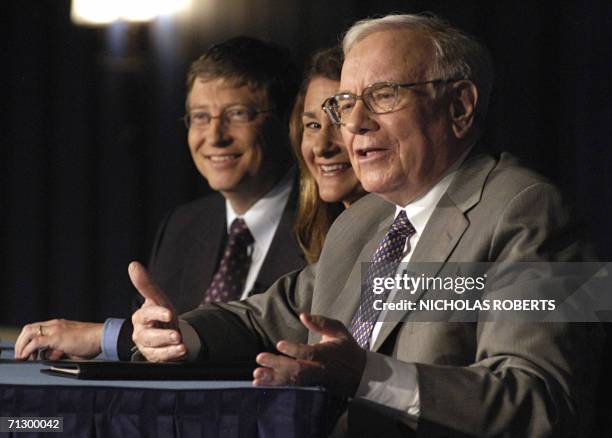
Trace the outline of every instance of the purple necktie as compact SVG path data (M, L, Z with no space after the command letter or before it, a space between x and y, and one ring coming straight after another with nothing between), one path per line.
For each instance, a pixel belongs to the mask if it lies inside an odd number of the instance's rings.
M359 345L363 348L367 348L372 331L380 313L373 305L376 298L386 302L390 291L386 289L382 294L375 296L372 290L374 278L394 276L403 255L407 239L415 233L415 229L410 223L403 209L398 215L385 236L374 253L365 278L365 285L362 289L361 299L359 307L351 322L351 333Z
M227 243L221 260L218 268L209 287L204 296L203 303L207 303L219 301L224 302L240 299L242 294L251 262L251 258L248 252L248 246L254 242L254 240L244 220L240 218L236 218L231 224Z

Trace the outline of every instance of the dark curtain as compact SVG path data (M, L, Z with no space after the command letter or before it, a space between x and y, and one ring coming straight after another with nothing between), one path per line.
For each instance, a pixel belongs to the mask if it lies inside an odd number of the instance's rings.
M55 317L101 320L110 315L127 316L132 292L125 268L131 259L145 260L158 222L167 210L208 190L191 163L183 127L178 121L184 106L184 74L189 63L211 43L239 33L271 38L292 47L300 64L314 48L332 44L353 20L380 13L433 11L477 36L490 48L495 61L496 81L485 140L495 150L510 150L562 186L588 226L603 259L612 260L612 237L609 232L612 191L608 168L612 163L609 141L612 133L612 107L610 100L612 6L606 1L578 2L484 1L291 1L255 0L235 3L244 6L237 21L224 8L232 2L212 1L211 13L224 17L211 32L188 28L162 33L162 24L131 26L118 24L106 29L77 27L70 22L68 0L3 2L1 12L2 65L0 69L3 89L0 149L0 325L18 324Z
M57 317L100 320L109 315L126 316L131 313L129 305L133 293L127 275L127 265L133 258L145 261L158 222L166 210L195 196L207 187L192 165L186 145L184 127L178 119L182 113L184 61L160 59L160 54L152 49L154 37L142 26L129 29L123 24L107 30L78 27L70 23L69 2L41 1L37 2L7 2L5 7L3 84L5 89L2 148L2 237L0 325L19 324L29 321Z

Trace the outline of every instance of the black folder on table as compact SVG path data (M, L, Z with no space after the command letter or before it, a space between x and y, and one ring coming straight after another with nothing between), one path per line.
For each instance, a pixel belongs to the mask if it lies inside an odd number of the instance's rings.
M47 361L43 363L51 368L41 369L42 373L50 375L82 379L119 380L252 380L252 374L257 365L254 361L215 363L211 362L195 363L161 363L114 361L80 360L59 360L57 361Z

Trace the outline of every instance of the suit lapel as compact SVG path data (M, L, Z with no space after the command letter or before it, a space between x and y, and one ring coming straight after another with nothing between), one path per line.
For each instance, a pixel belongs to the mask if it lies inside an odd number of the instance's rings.
M442 267L468 226L468 222L460 210L454 206L440 207L446 196L444 196L433 213L413 253L408 269L418 275L422 274L428 277L436 275ZM409 311L394 311L393 319L383 324L372 348L376 352L397 325ZM406 298L404 294L396 293L392 301L397 302ZM413 301L417 301L424 291L420 290L409 298Z
M411 257L409 265L414 263L418 274L423 274L427 276L434 276L441 270L468 227L470 223L465 216L466 212L478 203L487 177L497 162L490 156L476 153L470 155L462 165L447 192L440 200L427 224ZM392 321L383 324L374 344L372 350L377 351L399 323L409 312L397 312ZM425 291L421 290L412 296L411 300L418 300ZM399 292L392 301L397 302L405 297Z
M368 195L359 202L364 202L369 206L365 210L370 215L366 218L359 216L354 217L352 222L342 223L342 228L328 234L323 253L319 262L317 283L314 287L327 292L316 295L311 312L339 320L348 328L361 299L361 277L362 263L370 261L377 246L384 236L394 217L394 207L390 204L374 195ZM314 343L320 341L320 336L313 332L309 332L309 342ZM339 227L336 221L334 227ZM336 220L342 221L342 217Z
M197 224L194 228L195 232L192 245L189 247L181 280L181 303L192 308L201 302L205 292L212 280L218 261L220 253L226 239L227 234L225 200L222 196L217 196L206 211L201 212L195 221Z
M287 273L306 265L306 260L297 242L293 228L297 206L298 188L298 183L296 179L293 185L291 193L282 215L281 220L276 231L265 258L252 290L251 289L250 294L259 293L264 291L272 285L278 278Z
M336 295L336 300L330 304L329 309L334 309L333 317L343 322L347 328L350 328L350 324L353 316L356 312L361 299L362 289L362 271L367 268L362 264L371 262L372 257L377 247L384 237L389 227L393 221L394 216L392 213L386 220L382 222L373 238L369 240L360 253L347 281L345 286L340 294Z

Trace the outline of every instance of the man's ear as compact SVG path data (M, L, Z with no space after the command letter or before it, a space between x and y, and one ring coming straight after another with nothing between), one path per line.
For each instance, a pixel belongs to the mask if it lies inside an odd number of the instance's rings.
M469 80L461 80L451 84L450 112L453 130L457 138L465 138L472 130L474 123L475 113L478 97L478 90L473 82Z

